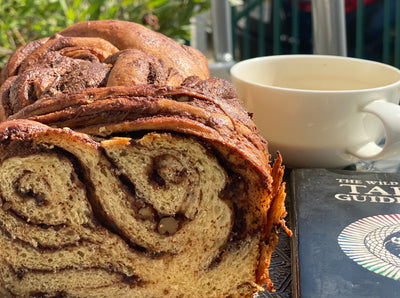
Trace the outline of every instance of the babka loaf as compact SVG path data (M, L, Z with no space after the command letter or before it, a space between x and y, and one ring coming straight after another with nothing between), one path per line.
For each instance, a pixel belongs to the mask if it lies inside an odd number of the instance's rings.
M249 297L263 286L273 289L268 274L269 261L276 244L279 227L285 228L285 188L280 155L271 168L266 142L241 104L231 83L218 78L210 78L205 58L197 50L181 46L166 37L133 23L117 21L97 21L77 24L51 37L30 43L15 52L1 72L0 177L0 295L6 297L193 297Z

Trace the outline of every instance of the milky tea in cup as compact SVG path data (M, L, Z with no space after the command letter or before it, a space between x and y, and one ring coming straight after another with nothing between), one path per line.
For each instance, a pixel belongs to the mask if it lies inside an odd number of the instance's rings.
M244 103L248 111L253 113L253 118L261 133L268 142L269 151L273 154L278 151L283 155L284 163L291 168L308 167L341 168L362 160L375 160L387 158L400 154L400 76L400 72L397 68L381 63L360 59L337 56L311 55L278 55L248 59L235 64L231 69L231 79L237 90L239 97ZM384 138L384 145L379 145Z

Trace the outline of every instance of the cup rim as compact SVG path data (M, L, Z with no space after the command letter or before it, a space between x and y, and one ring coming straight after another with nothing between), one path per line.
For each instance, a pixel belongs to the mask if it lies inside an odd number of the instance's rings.
M267 87L272 89L296 92L319 93L346 93L365 92L373 90L378 90L394 86L400 84L400 69L392 65L381 62L365 59L352 57L332 55L308 54L283 54L279 55L275 55L263 56L242 60L236 63L231 67L230 72L231 80L232 82L232 78L243 82L250 85L261 87ZM305 89L295 88L281 87L267 84L263 84L251 81L242 77L239 70L242 66L248 63L253 63L258 61L280 59L285 58L290 59L301 58L305 57L311 59L321 59L321 58L333 60L340 60L357 61L365 63L373 64L378 66L387 68L398 73L399 79L395 82L380 86L376 87L356 89L337 90L323 90Z

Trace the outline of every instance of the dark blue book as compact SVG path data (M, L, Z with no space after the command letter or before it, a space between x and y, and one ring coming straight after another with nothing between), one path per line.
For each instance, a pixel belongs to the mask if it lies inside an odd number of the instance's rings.
M400 297L400 173L361 172L340 170L310 169L298 169L291 172L290 188L292 205L292 228L294 235L292 239L293 281L293 296L305 298L338 297Z

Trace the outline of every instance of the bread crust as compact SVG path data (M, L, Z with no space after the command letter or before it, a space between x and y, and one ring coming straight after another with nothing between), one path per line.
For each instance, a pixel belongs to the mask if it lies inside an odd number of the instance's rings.
M75 36L100 37L108 41L121 50L128 49L138 49L157 58L162 58L168 67L170 67L181 70L184 77L194 75L206 80L209 76L208 62L204 55L196 49L183 45L177 43L168 37L159 33L153 31L139 24L127 21L113 20L105 20L103 21L91 21L79 23L71 26L61 31L60 34L64 36Z

